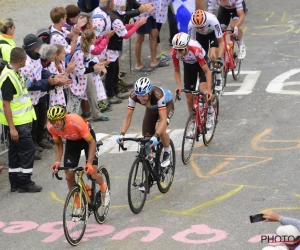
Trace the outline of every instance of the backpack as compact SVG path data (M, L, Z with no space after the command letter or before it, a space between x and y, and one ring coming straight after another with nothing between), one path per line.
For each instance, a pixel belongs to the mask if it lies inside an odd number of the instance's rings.
M94 11L90 14L92 14L92 19L99 18L100 18L104 21L105 25L103 31L104 31L107 25L106 18L101 14L94 13Z
M0 40L0 45L3 44L8 44L9 46L9 43L5 40ZM0 58L1 60L3 55L2 54L2 47L0 47ZM3 59L2 61L4 61Z
M81 46L80 43L78 43L73 53L74 54L67 54L65 57L65 68L67 68L67 65L71 60L73 56L76 51L81 50Z
M50 44L51 36L54 34L58 34L62 36L62 34L60 32L56 31L51 32L51 26L47 28L42 28L38 30L37 29L36 36L42 39L43 43Z

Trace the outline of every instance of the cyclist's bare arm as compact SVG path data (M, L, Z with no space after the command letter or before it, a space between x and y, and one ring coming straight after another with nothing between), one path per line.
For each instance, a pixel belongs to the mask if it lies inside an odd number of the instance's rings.
M159 110L158 111L160 120L157 125L156 130L156 135L157 133L160 137L162 133L166 132L167 126L167 108L165 107L163 108L159 108Z
M88 163L92 165L93 164L93 160L95 155L96 149L96 142L94 138L93 138L88 141L87 142L89 146L88 154L87 165Z
M219 44L218 47L218 53L217 57L223 58L222 57L224 52L225 46L224 41L222 36L221 38L217 38Z
M195 0L196 10L199 9L206 11L204 10L206 10L205 1L206 0Z
M61 138L57 138L59 139L55 140L55 150L56 162L61 162L62 157L63 153L63 142Z
M133 114L134 110L135 109L131 109L130 107L127 107L126 115L124 120L122 124L121 132L125 134L129 128L131 124Z
M174 67L174 76L177 86L177 87L174 92L175 94L176 96L176 94L179 95L180 95L180 92L182 88L181 79L180 67ZM175 92L178 90L179 90L178 94Z
M206 64L202 66L201 66L205 74L207 83L207 92L211 97L212 95L212 81L211 72L207 64Z

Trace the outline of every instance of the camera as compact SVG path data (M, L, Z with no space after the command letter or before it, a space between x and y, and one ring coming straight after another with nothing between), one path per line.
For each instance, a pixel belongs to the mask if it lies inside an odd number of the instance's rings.
M250 222L253 223L263 221L266 219L264 217L263 219L263 214L257 214L255 215L251 215L250 218Z

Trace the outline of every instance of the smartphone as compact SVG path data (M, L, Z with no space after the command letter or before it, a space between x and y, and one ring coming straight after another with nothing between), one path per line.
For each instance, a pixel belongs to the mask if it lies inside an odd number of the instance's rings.
M258 214L254 215L251 215L250 218L250 222L252 223L259 222L265 220L265 218L263 218L263 214Z

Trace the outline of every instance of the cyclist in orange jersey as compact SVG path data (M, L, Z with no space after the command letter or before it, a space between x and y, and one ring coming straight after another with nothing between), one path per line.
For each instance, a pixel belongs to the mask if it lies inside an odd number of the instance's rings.
M103 179L102 175L97 173L98 159L95 154L96 150L96 137L94 132L89 123L77 114L66 114L66 108L60 105L56 105L48 109L47 116L50 122L46 125L48 130L52 136L55 143L55 151L56 163L51 166L51 170L55 173L58 171L63 153L63 143L62 138L66 138L66 143L64 157L64 167L74 168L78 166L79 161L82 149L85 151L86 160L86 164L84 168L85 173L90 175L100 186L102 201L102 206L108 206L110 199L110 195L106 184ZM75 183L75 173L72 171L65 171L68 188L71 189Z

